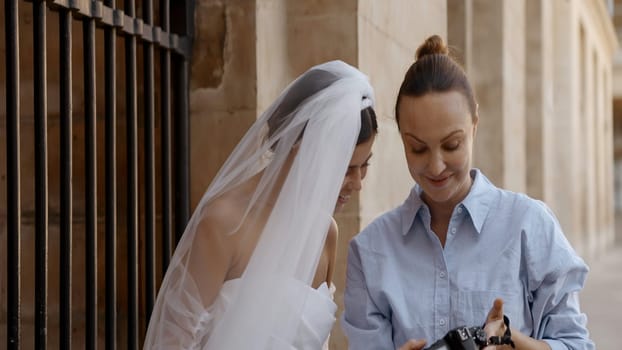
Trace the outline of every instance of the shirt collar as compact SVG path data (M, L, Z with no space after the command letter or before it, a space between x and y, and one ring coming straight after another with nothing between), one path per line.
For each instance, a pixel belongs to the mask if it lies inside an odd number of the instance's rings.
M473 168L470 173L473 179L473 183L469 192L465 198L458 206L463 206L468 213L477 232L480 233L486 218L490 210L496 191L492 191L495 187L485 176L479 169ZM401 207L400 211L402 235L408 234L416 216L423 206L425 205L420 196L422 190L419 185L415 185L411 190L409 195Z
M497 193L494 189L496 188L485 176L479 169L471 169L471 175L473 179L473 183L468 195L465 198L460 204L466 209L470 216L474 226L477 232L480 233L486 218L491 208L491 204Z

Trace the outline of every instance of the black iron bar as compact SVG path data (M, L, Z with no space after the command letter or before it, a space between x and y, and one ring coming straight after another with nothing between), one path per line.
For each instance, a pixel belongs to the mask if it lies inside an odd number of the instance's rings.
M189 150L189 63L190 56L186 55L174 54L173 59L173 73L175 77L174 88L175 123L174 127L175 151L174 165L175 173L175 227L176 241L178 242L184 232L189 216L189 201L190 197L189 186L190 177ZM191 21L186 20L192 18L194 11L194 0L181 1L170 10L175 12L170 19L171 30L185 37L189 42L194 29Z
M84 55L84 85L85 101L84 105L85 123L85 167L86 177L85 182L86 186L85 190L86 200L85 206L86 228L86 349L96 349L97 343L97 269L97 222L96 161L96 87L95 44L95 19L84 19L83 25Z
M71 275L72 267L72 136L72 56L71 52L72 42L72 16L70 11L62 8L59 12L59 27L60 45L59 49L60 75L60 207L60 323L59 349L71 349L71 341L72 317L71 313L72 281Z
M174 73L177 77L175 91L176 122L175 129L175 168L176 174L175 179L176 183L175 188L175 207L176 243L180 240L189 217L189 122L188 118L189 110L188 80L189 68L189 64L187 59L180 55L174 55Z
M172 189L171 160L171 56L169 48L160 48L160 95L161 109L160 113L161 133L161 167L162 215L162 257L161 262L163 275L169 264L172 253L171 237L172 235L172 205L171 207ZM160 0L160 18L162 30L166 32L170 30L170 21L169 0Z
M8 284L7 297L7 349L12 350L20 349L21 341L21 314L20 310L21 302L21 267L20 263L21 249L21 206L20 193L21 189L20 178L20 114L19 93L20 89L19 78L19 35L18 4L17 0L5 0L4 4L5 20L5 30L6 60L5 64L6 80L6 143L7 155L6 159L7 179L7 279Z
M107 25L104 30L105 74L105 185L106 189L105 234L106 255L105 260L106 307L105 330L105 348L109 350L117 349L117 267L116 263L117 255L117 177L116 142L116 42L117 28ZM106 0L104 5L115 8L114 0Z
M155 124L154 103L155 105L154 78L154 50L153 43L144 40L143 45L143 56L144 80L143 84L144 106L144 148L145 204L144 208L145 212L145 256L146 260L145 269L146 315L148 320L155 301L156 292L155 283L155 231L156 207L155 184L155 148L154 144ZM152 0L144 0L142 9L144 22L149 25L153 25L153 5Z
M135 36L127 34L125 38L126 97L127 163L127 184L128 188L127 215L128 220L127 233L127 259L128 265L127 278L128 298L127 349L133 349L138 348L138 272L138 188L137 177L138 173L137 146L137 60L137 45ZM125 5L125 13L132 18L135 14L134 0L126 0Z
M40 349L46 349L47 343L47 302L48 280L48 184L47 147L47 92L46 87L47 83L46 60L46 3L42 0L33 1L33 26L34 70L34 109L35 165L35 311L35 348Z

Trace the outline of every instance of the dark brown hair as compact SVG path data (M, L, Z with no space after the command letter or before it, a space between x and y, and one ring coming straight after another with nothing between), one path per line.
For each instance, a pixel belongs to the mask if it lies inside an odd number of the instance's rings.
M340 78L333 73L322 70L310 70L294 83L281 103L276 109L268 121L269 129L269 136L273 135L276 131L291 120L290 116L304 101L332 84ZM378 132L378 128L376 114L372 107L367 107L361 110L361 122L360 131L357 140L357 145L367 141ZM302 137L303 130L298 138Z
M460 93L466 98L472 118L476 118L477 108L473 90L462 67L449 55L449 51L442 38L437 35L432 35L416 50L416 60L410 67L406 73L398 94L395 109L396 120L399 128L399 105L402 96L406 96L419 97L429 93L440 92L456 91Z
M367 142L373 135L377 134L378 130L377 120L375 111L371 106L361 110L361 123L359 135L357 139L357 145Z

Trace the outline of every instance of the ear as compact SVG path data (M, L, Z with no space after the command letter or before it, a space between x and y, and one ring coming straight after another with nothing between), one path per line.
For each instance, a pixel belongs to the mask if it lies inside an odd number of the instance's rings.
M473 128L473 138L475 138L479 119L479 104L476 104L476 109L475 114L472 118Z

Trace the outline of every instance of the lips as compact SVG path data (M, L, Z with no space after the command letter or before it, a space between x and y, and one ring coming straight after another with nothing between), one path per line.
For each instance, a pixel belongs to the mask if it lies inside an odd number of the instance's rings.
M444 176L446 177L434 178L426 177L427 180L432 186L437 187L442 187L445 185L446 185L450 178L450 176Z
M349 201L350 197L350 195L339 195L338 199L338 203L343 204L347 203Z

